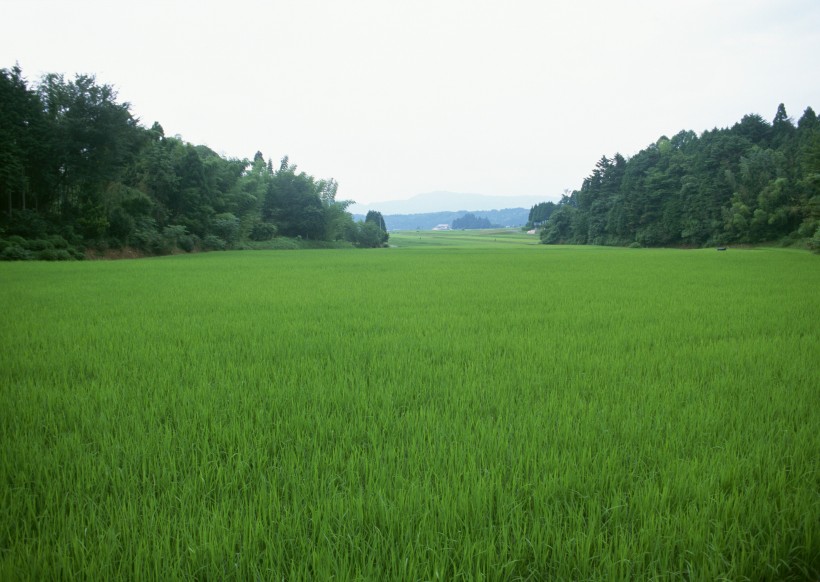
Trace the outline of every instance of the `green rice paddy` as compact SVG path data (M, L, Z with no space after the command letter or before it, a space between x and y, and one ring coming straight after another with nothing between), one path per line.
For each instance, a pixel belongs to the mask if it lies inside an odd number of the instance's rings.
M0 263L0 580L112 579L302 580L818 580L820 563L820 258L805 252L775 249L690 251L540 246L532 236L500 231L488 233L392 233L390 249L230 252L111 262Z

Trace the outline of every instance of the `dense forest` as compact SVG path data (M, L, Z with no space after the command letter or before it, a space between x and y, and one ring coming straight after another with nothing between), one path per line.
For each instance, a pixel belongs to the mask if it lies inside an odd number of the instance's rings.
M207 147L165 135L161 126L143 127L109 85L98 84L93 76L78 75L72 80L51 73L30 87L19 67L0 71L0 259L60 259L83 258L87 253L126 248L150 255L182 251L318 245L382 246L387 240L383 220L373 219L356 223L346 209L351 202L336 200L338 186L334 180L320 180L301 172L285 157L276 166L259 152L251 159L226 159Z
M531 208L529 224L542 227L541 241L547 244L576 244L697 247L712 245L769 243L805 245L816 250L820 247L820 121L809 106L795 125L781 103L771 124L758 115L746 115L731 128L706 131L699 136L691 131L682 131L670 139L664 136L628 160L618 153L612 158L602 157L580 189L564 195L558 204L544 203Z
M387 242L386 223L379 213L357 223L346 209L351 202L336 200L338 184L302 173L284 157L276 166L259 151L252 160L224 158L206 146L189 144L180 137L167 137L158 122L150 128L143 127L109 85L98 84L93 76L77 75L72 81L53 73L30 86L18 66L0 72L0 259L69 259L126 247L145 254L236 248L284 248L309 245L383 246ZM540 227L543 243L655 246L695 246L778 242L820 248L820 122L812 109L808 107L795 125L781 104L771 124L758 115L747 115L732 127L702 132L682 131L670 139L665 137L628 159L619 154L601 159L579 189L565 194L558 203L546 202L532 207L527 227Z

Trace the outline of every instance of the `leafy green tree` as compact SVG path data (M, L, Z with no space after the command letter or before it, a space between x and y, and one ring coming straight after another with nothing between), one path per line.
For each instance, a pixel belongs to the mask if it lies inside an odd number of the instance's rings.
M374 221L359 223L357 231L356 240L357 246L368 248L377 248L385 245L387 233L379 227L377 222Z
M548 244L561 244L570 242L574 239L573 232L573 226L575 215L580 212L577 208L570 204L565 202L558 205L558 207L552 214L546 225L541 232L540 237L541 242Z
M331 179L327 181L319 181L319 193L323 208L325 229L324 239L329 241L344 240L355 242L355 227L352 216L346 209L354 202L350 200L337 201L336 197L338 189L338 184L335 180Z
M211 232L220 238L225 242L227 248L231 248L239 240L240 224L239 219L231 213L222 213L215 216L212 225Z
M454 219L452 223L452 229L486 229L496 227L486 218L481 218L472 213L465 213L462 217Z
M378 228L386 232L387 230L386 224L382 215L379 211L371 210L366 214L365 223L375 223Z
M43 145L46 139L46 131L42 105L36 93L29 89L19 66L9 69L0 69L0 199L5 201L4 207L6 219L10 219L16 210L36 209L48 200L48 194L40 168L48 157Z
M530 210L526 227L529 229L542 226L546 222L557 207L556 203L549 201L535 204Z
M382 215L380 212L373 210L369 210L365 218L364 225L373 225L379 230L378 243L376 246L384 246L387 242L389 238L389 234L387 232L386 224ZM371 233L372 229L367 231L367 236L368 244L371 239ZM364 245L365 246L373 246L369 244Z
M776 148L781 148L787 145L789 141L793 139L795 135L796 129L786 112L785 105L782 103L779 105L771 127L771 145Z
M73 81L67 81L60 75L49 74L41 81L38 92L49 125L51 158L51 167L43 170L53 175L58 197L58 211L63 221L75 224L86 238L94 239L103 234L107 226L104 192L110 183L119 181L139 141L139 129L136 120L131 116L128 103L117 103L115 90L109 85L99 85L93 76L77 75Z
M273 239L277 232L276 226L270 223L264 222L258 222L253 225L249 238L254 241L265 241Z
M300 237L307 239L321 240L325 232L323 205L320 196L321 188L313 177L301 172L297 174L295 165L290 165L286 155L282 160L279 169L274 175L269 183L262 212L263 219L275 223L280 233L285 236Z
M690 131L682 131L670 139L664 136L628 160L617 155L612 159L602 158L580 188L564 198L544 225L541 239L547 243L603 244L629 244L635 242L643 246L698 245L732 242L790 241L807 240L814 236L820 217L815 210L820 204L820 139L815 113L809 107L795 128L781 103L771 126L758 115L748 115L729 129L705 131L700 137Z

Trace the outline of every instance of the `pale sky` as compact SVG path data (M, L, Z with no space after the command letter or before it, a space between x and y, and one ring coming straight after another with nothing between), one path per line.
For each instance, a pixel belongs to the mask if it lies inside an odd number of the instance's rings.
M602 155L633 155L663 135L731 126L747 113L758 113L771 122L781 101L795 122L808 105L820 112L820 0L543 1L379 0L198 1L158 0L128 3L110 0L0 0L0 69L19 64L30 83L49 72L95 74L99 83L112 84L146 127L159 120L166 132L232 157L251 158L258 149L275 163L283 156L317 178L335 178L340 184L338 197L363 203L407 198L420 193L441 190L496 195L536 195L556 201L565 189L577 189Z

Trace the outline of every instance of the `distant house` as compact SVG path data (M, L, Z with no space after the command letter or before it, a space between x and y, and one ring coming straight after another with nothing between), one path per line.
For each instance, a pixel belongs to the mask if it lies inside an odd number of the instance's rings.
M440 224L432 228L433 231L442 231L451 230L450 225L448 224Z

